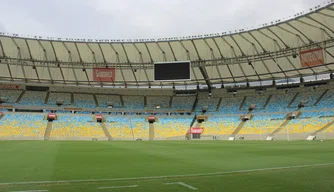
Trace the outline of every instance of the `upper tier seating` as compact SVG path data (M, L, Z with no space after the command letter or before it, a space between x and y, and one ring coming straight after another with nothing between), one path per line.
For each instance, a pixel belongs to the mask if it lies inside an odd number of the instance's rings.
M256 108L253 110L262 110L269 96L270 95L266 95L264 96L259 95L257 96L250 96L246 97L246 99L242 109L245 111L247 111L252 104L256 104Z
M69 93L59 93L51 92L49 96L48 103L50 105L56 105L56 103L58 100L62 100L64 102L63 105L71 105L71 94Z
M7 99L7 102L5 103L15 103L19 97L22 92L22 90L0 90L0 97L3 97Z
M246 112L243 112L239 111L239 108L244 98L245 97L233 97L229 98L223 98L219 109L219 112L226 114L243 114Z
M74 104L76 107L89 108L95 108L96 106L94 99L92 94L74 94Z
M295 95L295 93L285 93L287 94L282 93L280 94L278 94L272 95L272 97L265 110L263 111L270 112L286 112L295 110L296 109L291 109L287 108L287 107Z
M17 113L17 114L6 113L4 117L0 120L0 137L43 137L47 125L47 121L43 120L44 116L43 114L21 114Z
M123 100L125 108L130 109L143 109L144 107L144 97L142 96L123 96Z
M35 106L44 106L44 104L47 92L41 91L26 91L23 96L19 103L20 105Z
M147 99L147 103L146 108L151 109L156 108L156 106L160 106L162 108L169 108L170 99L171 99L170 97L166 96L147 96L146 99Z
M334 89L330 89L324 96L320 102L318 103L317 108L319 109L330 108L334 108Z
M111 103L114 109L115 108L121 108L122 106L122 105L121 101L120 96L116 95L98 95L97 93L96 97L98 101L99 105L99 107L108 107L108 103Z
M198 102L196 107L196 111L202 111L203 107L208 107L208 111L216 111L217 106L219 101L219 98L201 98L197 100L199 101Z
M194 103L196 99L196 97L194 96L175 96L177 97L173 97L172 106L173 109L180 110L192 110Z
M297 108L299 103L308 101L307 102L305 106L306 107L312 109L310 108L315 108L314 105L314 104L319 98L322 94L323 94L324 90L314 90L310 91L310 90L308 91L300 92L300 93L296 98L291 107L296 108Z

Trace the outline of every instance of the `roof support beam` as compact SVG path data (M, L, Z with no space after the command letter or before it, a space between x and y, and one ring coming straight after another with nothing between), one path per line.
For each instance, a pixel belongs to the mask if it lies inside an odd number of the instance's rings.
M177 59L175 55L174 51L169 41L168 40L168 44L171 50L174 60L177 61Z
M161 52L163 56L164 61L167 61L166 53L165 52L161 47L157 41L156 44L157 46ZM152 61L153 63L153 58ZM147 44L146 45L147 47Z
M255 39L255 36L250 32L247 33L257 42L257 43L262 49L264 53L268 52L259 41L256 37Z
M116 54L116 60L117 64L115 68L117 69L117 65L119 67L118 69L120 70L123 81L125 85L126 88L127 86L127 82L124 76L123 69L122 70L122 65L120 65L121 61L120 62L119 54L112 45L110 42L109 44L111 48Z
M211 91L211 87L212 89L210 79L207 73L205 66L200 65L200 67L199 68L202 74L203 78L204 78L209 90L210 91ZM199 60L201 61L202 60L200 56L197 48L193 40L191 40L193 47L194 47Z
M2 54L4 58L8 58L7 57L5 53L3 45L1 39L0 41L0 47L2 51ZM11 81L13 81L13 78L11 70L8 62L6 62L7 67L10 77ZM7 61L7 59L4 60Z
M305 17L315 22L329 30L329 31L333 33L331 34L334 34L334 31L327 26L315 19L309 16L307 16ZM330 36L328 33L329 37L333 37L334 36Z
M48 65L46 66L48 71L51 83L52 85L53 83L53 79L52 74L50 70L48 59L47 52L46 50L39 40L37 40L40 47L42 48L43 52L43 60L47 62L43 62L42 78L43 80L44 76L44 70L45 64Z
M220 54L221 59L222 59L226 58L224 57L220 48L218 45L217 40L216 42L215 38L212 38L212 39ZM236 82L232 72L229 66L230 65L226 65L231 76L233 80L233 82ZM223 77L222 75L222 79L225 79Z
M137 88L139 86L137 78L131 63L128 57L127 51L126 50L124 46L124 44L121 44L122 47L126 57L127 61L130 66L134 77L136 82Z
M187 55L187 60L191 61L190 54L189 55L189 50L187 50L182 42L183 41L179 41L179 42L181 46L185 51ZM195 79L197 83L198 84L199 84L198 79L194 70L194 67L191 67L191 69L195 77ZM205 79L204 75L203 78Z
M27 41L27 39L25 39L25 42L28 50L29 56L33 64L33 68L36 74L38 81L39 84L40 82L40 80L38 72L36 67L35 64L34 60L31 53L31 50Z
M27 83L28 79L27 81L27 77L23 66L22 59L21 49L16 42L12 36L11 38L12 42L13 42L17 49L18 53L17 54L17 58L19 59L16 59L16 71L18 67L18 64L20 64L24 78L26 83ZM17 77L17 72L16 74L16 79Z
M90 85L91 85L88 75L86 68L84 64L84 61L82 59L81 54L78 48L77 43L74 43L74 44L76 48L76 50L78 54L80 61L81 65L83 66L83 70L86 76L86 78L89 86Z
M140 72L139 71L140 75L141 78L141 70L143 70L146 78L147 80L147 84L148 82L149 87L151 87L151 84L148 77L146 69L140 65L140 70L139 68ZM140 62L143 63L144 63L142 54L139 50L137 46L133 43L133 45L137 51L139 55L140 59ZM148 52L152 63L152 61L153 61L149 52ZM147 51L149 51L148 48ZM145 44L146 46L146 43ZM146 47L147 49L147 46ZM139 79L140 81L140 78Z
M222 77L218 66L217 65L217 60L215 60L215 55L213 49L208 43L206 39L204 37L203 41L204 41L206 45L209 49L211 53L212 59L215 64L215 67L217 71L218 75L221 79L221 83L223 83ZM212 69L213 71L213 65L211 65ZM211 73L212 75L212 72Z
M105 65L107 65L107 61L106 61L104 53L100 44L99 42L98 45L100 51Z
M56 59L57 65L60 71L61 75L63 79L63 84L66 84L65 78L63 74L62 68L61 68L59 59L58 58L57 54L55 50L55 48L53 44L53 41L49 41L51 45L53 51ZM66 46L65 48L67 49ZM74 73L74 68L73 71Z
M233 46L228 43L225 38L224 39L221 35L221 39L228 45L229 45L229 46L231 49L232 57L235 56L236 58L236 55L234 51ZM239 67L241 71L245 77L246 81L248 81L248 80L243 70L240 65L240 63L236 65L240 66ZM231 74L233 74L229 66L230 65L227 65L229 70ZM233 75L232 76L233 78ZM234 78L233 79L234 81Z
M286 24L297 31L309 41L309 43L313 43L315 41L312 40L302 32L300 31L302 30L300 30L296 27L292 25L288 22Z
M67 50L68 54L68 62L71 63L72 67L72 69L75 79L77 86L79 85L79 84L76 74L74 67L74 63L72 59L72 55L71 52L65 44L64 42L62 43L66 50ZM68 64L67 68L68 70L67 79L66 81L70 80L69 79L69 74L70 76L69 69L70 69Z
M285 48L289 48L289 46L281 39L283 38L281 38L269 28L267 27L266 29L269 31L276 37L280 40L285 47ZM262 33L261 30L260 32Z
M240 34L240 35L243 39L249 43L250 43L253 48L252 64L252 66L256 74L257 74L259 78L260 79L261 79L259 75L257 73L257 72L254 66L255 64L255 62L254 55L259 54L259 52L256 47L255 44L246 38L245 39L244 35ZM261 62L264 67L269 74L270 72L268 68L263 61L262 59ZM271 73L271 77L274 79L273 75Z

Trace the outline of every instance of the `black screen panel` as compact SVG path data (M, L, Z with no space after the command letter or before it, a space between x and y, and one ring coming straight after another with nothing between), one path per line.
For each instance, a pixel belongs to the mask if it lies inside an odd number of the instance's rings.
M170 81L185 80L189 80L191 79L190 74L190 62L169 62L167 63L155 63L154 66L154 77L155 81Z

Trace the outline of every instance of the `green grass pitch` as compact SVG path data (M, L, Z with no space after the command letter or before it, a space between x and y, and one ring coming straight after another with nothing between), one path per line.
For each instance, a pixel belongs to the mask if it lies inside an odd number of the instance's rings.
M13 191L37 191L64 192L71 191L90 192L94 191L105 192L113 191L128 192L137 191L141 192L154 191L160 192L181 191L199 191L208 192L237 191L276 192L287 191L313 192L320 191L334 191L334 141L315 141L310 142L304 141L283 142L279 141L268 142L262 141L144 141L139 142L133 141L113 141L109 142L103 141L96 142L90 141L0 141L0 191L8 192Z

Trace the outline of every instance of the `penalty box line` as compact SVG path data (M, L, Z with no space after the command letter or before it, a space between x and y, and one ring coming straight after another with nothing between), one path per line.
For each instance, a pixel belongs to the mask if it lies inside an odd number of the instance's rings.
M278 170L292 169L297 168L313 167L326 166L334 165L334 163L324 163L320 164L308 164L304 165L286 166L281 167L261 168L257 169L239 170L235 171L217 172L206 173L192 174L177 175L155 176L142 177L122 178L101 179L97 179L75 180L65 180L43 181L34 181L18 182L14 182L0 183L0 186L9 185L19 185L40 184L51 184L72 183L81 183L98 182L119 181L126 181L147 180L163 179L182 178L190 177L205 176L210 176L227 175L241 173L248 173L265 171Z

